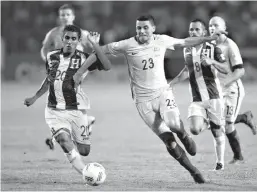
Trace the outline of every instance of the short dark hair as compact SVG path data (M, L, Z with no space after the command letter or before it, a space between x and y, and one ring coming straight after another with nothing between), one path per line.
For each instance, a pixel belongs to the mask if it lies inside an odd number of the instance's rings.
M75 16L75 10L73 6L69 4L65 4L61 6L58 11L59 12L62 10L68 9L72 10L72 11Z
M194 19L189 23L193 23L200 22L204 27L205 30L207 27L206 23L201 19L197 18L195 19Z
M151 15L142 15L138 17L137 20L138 21L150 21L154 26L155 24L155 20L153 16Z
M69 25L65 26L65 27L63 31L63 34L66 34L64 33L68 31L71 32L76 32L78 35L78 39L82 38L81 37L81 29L75 25Z

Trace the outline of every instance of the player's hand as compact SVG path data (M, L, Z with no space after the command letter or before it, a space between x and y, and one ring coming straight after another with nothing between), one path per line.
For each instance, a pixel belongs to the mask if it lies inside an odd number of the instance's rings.
M100 34L97 32L90 32L87 37L90 43L93 44L98 44L100 40Z
M73 77L74 83L74 88L76 91L77 94L77 89L78 87L81 83L82 76L80 74L76 73L75 73Z
M33 103L34 105L34 102L38 99L35 97L29 97L31 98L26 98L24 101L24 105L26 105L28 107L32 105Z
M204 65L209 66L213 64L212 58L211 60L210 58L205 56L206 55L202 55L201 59L201 63Z

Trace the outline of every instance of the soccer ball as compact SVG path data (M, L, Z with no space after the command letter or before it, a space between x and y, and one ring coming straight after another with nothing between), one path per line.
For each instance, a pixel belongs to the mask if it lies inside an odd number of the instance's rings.
M82 176L83 174L83 179L86 183L87 184L92 186L96 186L101 184L104 183L104 182L106 178L106 174L105 169L101 164L97 163L93 162L95 163L91 163L87 164L83 170Z

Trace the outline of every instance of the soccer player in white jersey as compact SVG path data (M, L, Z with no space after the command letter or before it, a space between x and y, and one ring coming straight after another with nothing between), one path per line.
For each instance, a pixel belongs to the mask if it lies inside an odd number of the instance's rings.
M94 65L108 71L111 65L108 59L99 46L95 42L97 38L97 35L89 35L88 39L92 44L97 54L92 54L90 55L80 51L76 48L81 39L81 29L74 25L68 25L64 28L63 37L63 48L52 51L47 54L46 66L48 74L46 80L48 84L49 91L45 113L45 118L54 138L60 145L69 161L75 169L81 174L85 166L80 155L87 156L90 151L90 146L88 138L88 133L87 129L88 125L87 113L86 111L90 105L89 100L79 85L76 90L74 86L74 78L79 72L80 67L84 65L84 69ZM39 98L42 93L43 87L37 91L37 93L34 97Z
M226 134L233 152L234 156L230 163L235 163L243 161L243 157L239 141L239 137L235 128L234 123L239 112L241 104L245 94L243 85L240 78L244 75L243 63L239 49L237 45L233 40L229 38L225 34L221 34L215 43L222 51L225 57L227 65L229 70L229 74L225 75L219 72L219 78L221 82L223 91L224 93L225 111L226 127L225 125ZM209 24L209 30L210 34L214 34L218 30L226 30L226 24L223 18L216 16L210 19ZM253 132L256 133L256 128L253 123L251 114L247 113L238 117L243 119L242 121L249 125Z
M185 66L178 76L173 79L170 83L171 86L188 78L189 76L190 90L192 98L192 102L188 109L188 119L191 132L195 135L198 135L201 131L205 130L210 123L211 130L214 137L214 141L217 160L215 170L220 170L224 169L225 136L224 131L224 102L223 102L221 85L217 77L218 70L219 71L226 74L228 70L225 64L224 66L225 58L221 50L212 43L207 42L196 46L188 48L184 48L184 52ZM207 32L205 23L200 19L195 19L190 22L189 29L189 33L190 37L201 37L206 36Z
M142 119L165 144L170 155L174 157L184 168L188 170L197 183L204 183L205 181L201 173L196 167L192 165L185 152L176 141L173 132L177 134L178 137L184 145L188 153L192 155L196 155L196 147L194 142L187 132L186 132L180 119L180 115L171 88L170 90L164 72L164 56L167 48L172 50L176 47L180 47L193 46L217 38L218 31L217 33L211 37L195 37L183 39L179 39L164 35L153 34L155 30L154 18L149 15L141 16L136 20L136 29L137 35L128 39L108 44L102 47L103 51L107 54L118 55L123 54L128 65L131 89L133 98L139 113Z
M75 19L75 11L73 7L69 4L64 4L58 9L59 19L60 25L52 29L47 33L43 42L43 45L41 49L41 57L45 62L47 53L50 51L62 48L62 36L63 30L66 25L72 25ZM87 39L87 34L88 36L89 32L85 30L82 30L82 35L81 40L78 44L77 49L83 51L87 53L91 53L92 52L92 48L89 43ZM54 143L51 138L47 138L46 140L46 144L48 145L50 149L54 149ZM95 122L95 117L91 116L88 116L88 118L90 123L90 127L89 128L91 132L92 128L92 127ZM46 88L45 93L47 90Z

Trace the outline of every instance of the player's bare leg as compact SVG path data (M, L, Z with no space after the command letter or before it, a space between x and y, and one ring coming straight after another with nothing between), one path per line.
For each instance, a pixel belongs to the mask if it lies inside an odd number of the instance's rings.
M217 125L211 121L210 120L211 131L214 137L214 144L216 155L216 166L214 170L218 171L219 170L223 170L224 168L224 164L225 146L225 131L223 126Z
M196 183L205 183L205 180L202 175L200 171L194 166L192 164L188 158L185 152L179 145L176 141L174 136L172 132L165 132L159 135L160 138L164 143L170 155L174 158L187 170L188 170L191 175Z
M241 148L238 134L235 128L234 123L230 122L226 122L226 133L229 143L234 154L233 159L228 163L232 164L239 163L239 162L243 162L244 158L243 157Z
M75 149L75 147L71 138L70 133L63 131L63 132L56 136L55 138L57 143L59 143L69 161L77 172L81 174L82 174L83 170L85 166L85 165L82 160L80 155Z
M176 133L178 137L185 147L188 153L193 156L196 154L196 145L194 141L191 137L185 130L183 122L180 118L179 114L173 111L169 111L164 113L164 120L165 124L169 127L172 132Z
M95 117L93 116L88 116L88 122L89 124L88 129L89 137L92 133L92 128L95 122ZM48 138L46 138L45 142L47 146L48 146L50 150L54 150L55 142L54 138L50 137Z
M255 134L256 136L257 131L255 130L257 129L256 125L253 120L253 115L251 111L247 111L247 112L238 115L235 121L235 124L239 123L243 123L247 125L251 130L254 136Z
M191 118L190 116L188 120L189 122L189 127L192 134L197 135L199 134L206 129L208 128L206 127L210 124L207 124L206 120L201 116L191 116Z

